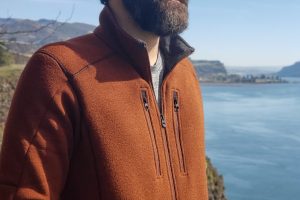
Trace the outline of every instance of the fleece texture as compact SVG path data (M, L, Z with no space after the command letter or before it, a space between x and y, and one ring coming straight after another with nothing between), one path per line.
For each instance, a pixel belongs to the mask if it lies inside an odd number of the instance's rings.
M0 200L20 199L85 200L208 200L206 176L203 109L201 91L194 68L188 57L194 50L178 35L161 38L160 47L165 63L163 82L161 86L161 111L156 101L152 84L149 60L145 44L133 38L120 28L109 7L106 6L100 14L100 25L92 33L42 47L32 56L21 75L13 98L5 128L0 160Z

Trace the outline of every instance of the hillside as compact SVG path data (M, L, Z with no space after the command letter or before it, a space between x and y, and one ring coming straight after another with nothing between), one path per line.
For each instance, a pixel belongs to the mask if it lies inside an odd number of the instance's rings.
M59 22L52 20L45 19L41 19L37 21L25 19L4 18L0 18L0 32L9 32L34 30L38 30L40 31L29 33L11 34L1 35L1 40L4 40L11 51L23 54L31 54L38 48L48 43L53 42L64 40L81 35L88 33L94 30L95 26L90 25L82 23L69 23Z
M284 77L300 77L300 61L293 64L293 65L282 68L277 74L279 75L277 76Z

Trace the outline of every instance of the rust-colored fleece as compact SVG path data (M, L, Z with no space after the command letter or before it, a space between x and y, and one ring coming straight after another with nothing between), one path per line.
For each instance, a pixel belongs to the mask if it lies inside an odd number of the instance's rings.
M92 33L65 41L44 46L35 53L27 64L20 78L13 98L5 128L0 163L0 200L18 199L85 200L208 200L206 176L203 111L201 92L194 68L188 57L194 50L178 35L161 38L160 48L165 60L166 68L162 85L162 113L158 107L151 84L150 66L147 51L143 42L134 39L119 27L109 7L105 7L100 16L100 26Z

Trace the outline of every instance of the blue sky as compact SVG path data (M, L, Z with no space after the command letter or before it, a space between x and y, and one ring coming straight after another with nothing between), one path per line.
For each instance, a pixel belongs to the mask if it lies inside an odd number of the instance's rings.
M220 60L227 66L286 66L300 60L300 0L190 0L190 26L183 36L196 50L192 57L194 59ZM98 0L0 0L0 17L7 17L37 19L44 18L55 19L60 11L59 20L63 21L69 17L74 6L75 10L71 21L82 22L98 25L98 16L102 6Z

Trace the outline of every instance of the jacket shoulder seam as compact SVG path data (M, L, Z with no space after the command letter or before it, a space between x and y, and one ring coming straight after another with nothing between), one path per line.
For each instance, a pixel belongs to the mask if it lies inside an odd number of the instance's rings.
M61 69L64 73L65 76L69 79L72 75L73 74L69 71L67 69L63 64L63 63L60 62L59 59L55 58L57 57L55 56L51 53L45 50L46 49L42 49L38 51L37 50L36 54L43 54L49 57L55 61L56 63Z
M92 65L93 65L100 62L105 60L109 58L115 54L113 53L110 53L106 54L106 55L91 62L86 64L87 65L82 66L80 70L79 70L73 74L72 73L72 78L73 78L83 71L85 70Z
M114 55L116 53L112 52L108 53L103 56L99 57L93 61L89 62L86 63L86 64L79 67L79 70L74 73L70 72L60 59L54 54L50 52L45 49L41 49L36 52L37 53L39 53L44 54L52 58L59 66L63 71L68 79L68 80L72 79L80 73L92 65L93 65L100 62L105 60Z

